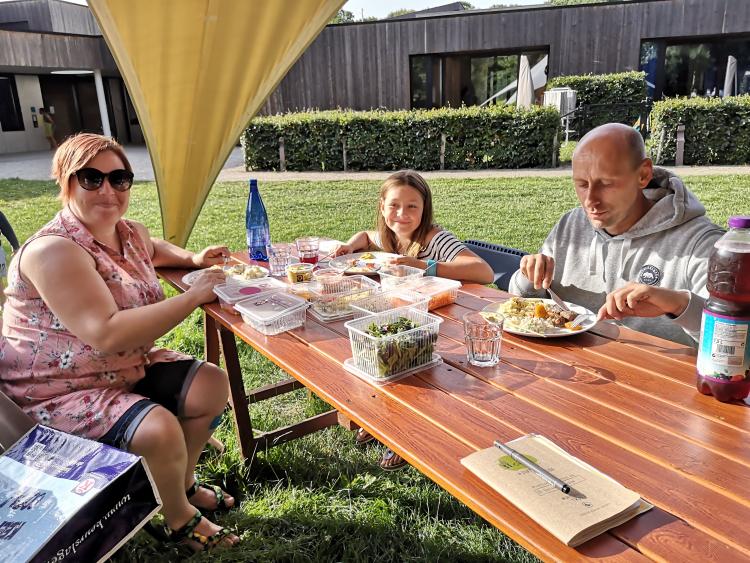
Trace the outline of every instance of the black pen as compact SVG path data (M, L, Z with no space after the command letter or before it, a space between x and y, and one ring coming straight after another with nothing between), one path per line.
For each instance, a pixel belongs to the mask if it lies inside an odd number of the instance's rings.
M493 443L499 449L514 460L532 471L559 490L568 495L571 490L570 486L535 463L529 460L522 454L497 440Z

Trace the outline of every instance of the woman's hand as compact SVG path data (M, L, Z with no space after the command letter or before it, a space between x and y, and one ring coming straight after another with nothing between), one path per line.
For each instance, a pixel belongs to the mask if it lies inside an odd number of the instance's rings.
M193 264L197 267L203 268L223 264L226 258L230 257L230 252L226 246L217 245L215 246L209 246L200 252L193 255L192 260Z
M689 292L675 290L631 282L625 286L607 295L605 303L598 312L597 319L602 320L610 319L621 320L626 316L647 317L653 317L670 314L676 317L682 314L688 306L690 298Z
M216 295L213 291L214 287L219 284L225 283L226 278L222 270L213 269L208 269L199 273L187 293L194 296L198 305L212 302L216 299Z

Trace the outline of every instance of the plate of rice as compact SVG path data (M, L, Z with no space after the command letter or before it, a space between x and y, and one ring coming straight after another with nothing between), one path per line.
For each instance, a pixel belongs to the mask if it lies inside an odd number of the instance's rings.
M504 318L503 329L509 333L524 336L547 338L562 337L585 332L592 328L596 323L596 315L591 311L581 306L566 302L571 311L565 311L549 299L513 297L503 302L487 305L482 311L482 315L490 321L499 315ZM580 319L574 326L573 321L581 314L588 315Z

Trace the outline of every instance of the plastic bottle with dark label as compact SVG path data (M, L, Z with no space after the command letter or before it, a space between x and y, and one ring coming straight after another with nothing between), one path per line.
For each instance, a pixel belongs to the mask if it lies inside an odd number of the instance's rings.
M701 328L697 366L697 387L702 394L712 395L721 402L741 400L750 395L750 216L734 216L729 219L729 231L717 241L710 257L707 284L709 296L704 307Z

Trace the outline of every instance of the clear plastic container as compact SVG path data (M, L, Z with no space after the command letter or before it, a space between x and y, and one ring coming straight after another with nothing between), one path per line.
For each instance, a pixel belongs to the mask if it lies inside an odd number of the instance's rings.
M296 264L291 264L286 267L287 276L290 283L308 282L312 280L312 273L315 266L314 264L306 263L298 263Z
M354 276L343 276L336 282L321 284L316 282L311 286L312 302L312 312L319 319L323 321L329 321L346 318L352 314L351 303L368 297L379 290L380 284L364 276L356 275Z
M338 283L343 276L342 272L331 268L322 268L324 269L319 269L313 272L313 281L316 282L322 286L326 286L330 284L334 284Z
M242 301L234 305L235 309L241 314L243 321L251 326L256 330L266 335L273 335L302 326L305 322L305 313L308 304L304 299L279 291L262 294Z
M289 285L288 289L290 293L308 301L312 301L312 295L311 290L313 283L311 282L302 282L300 283L294 283Z
M427 311L429 297L417 293L404 288L396 287L397 288L375 294L365 299L353 302L351 308L355 319L376 314L381 312L404 307L410 307L423 312Z
M222 309L233 314L239 314L234 308L235 304L250 297L271 291L276 291L285 290L286 284L270 278L259 279L261 280L247 281L241 283L233 282L218 285L213 288L214 293L218 296L219 302Z
M461 282L445 278L427 276L408 284L408 289L415 292L430 298L428 306L428 310L432 310L455 302L458 294L458 289L462 286Z
M345 368L377 384L385 383L437 364L443 360L434 351L442 318L416 309L401 308L349 321L345 324L348 330L353 357L345 362ZM367 330L373 323L379 326L396 322L401 318L407 319L417 326L394 335L373 336Z
M381 285L385 289L389 289L402 284L416 281L424 275L424 270L418 268L405 265L393 265L382 268L379 272Z

